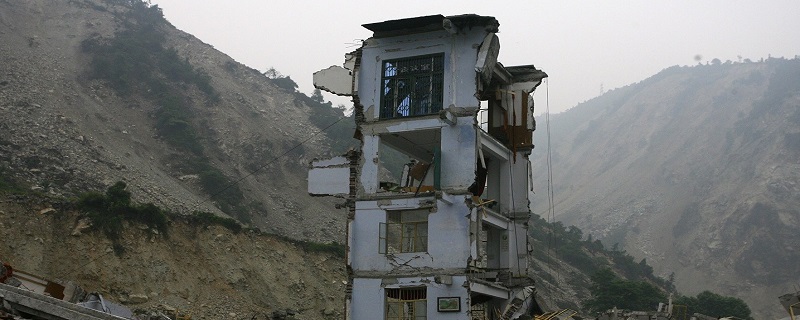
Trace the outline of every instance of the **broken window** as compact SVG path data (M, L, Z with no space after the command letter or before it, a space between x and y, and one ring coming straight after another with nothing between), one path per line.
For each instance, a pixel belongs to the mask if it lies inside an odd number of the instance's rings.
M443 71L444 53L383 61L382 68L382 96L380 118L385 119L432 114L438 113L442 109L443 101Z
M475 260L474 266L480 268L488 270L495 270L500 269L504 266L501 260L501 256L507 255L509 246L507 231L485 222L481 224L481 230L479 233L479 239L477 251L478 256Z
M428 209L418 209L420 210L387 211L387 223L381 223L380 227L379 242L379 253L385 254L417 252L426 252L428 248L427 246L428 232Z
M430 129L428 130L420 130L381 134L379 149L380 185L381 192L408 193L417 195L432 192L439 188L440 180L440 164L436 156L440 152L441 136L440 130Z
M497 89L488 101L488 131L490 135L502 143L510 149L515 151L519 148L532 148L532 134L535 129L535 120L532 115L533 109L533 102L532 98L528 92L523 90L503 90Z
M470 316L471 314L470 320L491 320L491 308L490 310L486 303L476 303L470 307Z
M426 287L416 287L412 288L386 288L386 307L385 320L422 320L426 319L427 308L426 291Z

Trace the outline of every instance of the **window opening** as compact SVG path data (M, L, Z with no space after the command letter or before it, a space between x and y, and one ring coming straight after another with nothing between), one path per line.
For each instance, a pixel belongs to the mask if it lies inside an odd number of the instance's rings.
M444 53L438 54L383 61L382 67L382 97L380 118L384 119L433 114L437 113L442 110L443 98L443 71Z
M427 246L428 234L428 218L429 210L425 209L420 210L398 211L387 211L387 223L381 223L380 227L379 242L379 253L385 254L419 252L426 252L428 248Z
M426 319L427 310L426 287L416 287L414 288L386 288L386 320L422 320Z
M379 188L378 192L387 192L399 194L412 194L416 197L420 194L428 195L439 188L441 167L438 158L441 134L439 129L428 129L394 133L381 134L379 148Z
M489 309L486 303L479 303L471 306L470 315L470 320L490 320L490 314Z

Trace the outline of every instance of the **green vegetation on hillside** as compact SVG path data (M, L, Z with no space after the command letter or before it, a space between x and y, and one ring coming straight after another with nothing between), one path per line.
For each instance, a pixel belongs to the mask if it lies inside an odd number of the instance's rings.
M209 212L201 211L196 211L191 215L187 217L187 221L193 224L197 224L206 227L213 225L218 225L226 228L235 233L241 232L243 227L239 222L233 219L229 218L221 217Z
M123 221L126 220L141 223L162 233L167 236L169 223L166 212L158 207L151 203L143 204L135 204L131 202L131 193L126 190L127 185L123 182L119 181L107 189L106 193L90 192L82 194L76 202L76 207L86 213L94 228L104 233L113 243L115 251L120 255L124 250L119 241L120 236L123 229Z
M595 312L599 312L614 308L631 310L646 311L655 311L660 302L666 302L667 296L664 292L649 282L643 281L625 280L617 276L614 272L609 269L605 268L594 273L591 278L593 283L590 288L592 295L590 299L585 302L585 307L589 310Z
M645 281L626 280L619 277L609 269L603 269L591 275L592 283L590 290L592 297L584 303L585 308L593 312L600 312L614 308L641 311L654 311L660 303L667 303L667 296L662 290L650 283ZM743 319L752 319L750 310L745 302L737 298L724 296L708 291L704 291L695 297L679 296L673 301L673 305L687 306L686 315L698 313L714 317L723 317L732 316Z
M538 259L547 261L556 258L563 260L584 273L591 275L608 268L612 268L627 278L651 282L668 291L675 291L672 282L659 277L653 274L653 268L643 259L637 263L632 256L623 250L617 250L616 245L610 250L606 249L601 240L593 240L590 234L584 241L583 232L578 227L572 226L566 227L560 222L549 223L537 215L532 215L530 231L532 238L540 244L534 247L534 256Z
M304 104L310 107L309 121L319 129L324 131L325 135L330 139L331 143L330 149L333 154L342 154L350 148L358 145L358 141L353 138L355 127L355 122L353 114L346 116L344 112L346 108L342 105L334 107L330 101L325 101L321 91L319 89L315 89L310 96L297 91L298 85L292 80L290 76L285 76L272 67L262 74L267 77L275 85L289 93L294 95L295 99L295 103Z
M585 302L584 307L591 312L600 312L614 308L639 311L655 311L658 304L667 302L667 294L651 283L646 281L628 280L622 279L609 269L602 269L592 275L592 283L590 290L593 296ZM745 302L738 298L724 296L708 291L703 291L695 297L681 296L674 300L672 304L686 306L686 316L698 313L714 317L726 317L731 316L739 318L752 320L750 309Z
M74 203L76 208L85 214L91 221L93 228L104 233L108 239L112 240L115 249L119 255L124 251L119 241L123 230L124 221L143 224L167 236L169 231L170 218L177 219L183 219L189 223L206 227L213 225L218 225L237 233L242 230L242 225L233 219L217 216L212 213L199 211L187 216L179 216L167 210L162 209L152 203L138 204L132 202L130 192L126 190L127 186L124 182L119 181L107 189L105 193L93 192L84 193Z
M11 175L8 169L4 167L0 167L0 192L18 193L25 190Z
M170 218L184 220L189 224L205 227L216 225L224 227L235 233L243 231L243 226L234 219L218 216L210 212L198 211L186 216L175 214L167 210L162 209L151 203L143 204L132 203L130 192L126 190L127 186L124 182L119 181L107 189L105 193L93 192L84 193L74 203L76 208L85 214L91 221L94 230L101 231L112 243L116 254L121 255L125 252L120 240L125 221L142 224L159 231L163 235L168 236L170 224ZM329 253L339 257L344 257L345 251L344 245L335 242L325 243L298 240L278 235L274 235L283 240L294 244L308 252L316 252Z
M159 100L173 94L175 84L194 85L211 99L216 100L218 95L210 83L210 77L204 72L196 69L185 59L181 59L173 48L164 48L166 38L162 28L166 23L161 10L157 5L150 6L142 1L130 0L128 5L130 9L119 15L123 29L116 32L113 38L103 38L97 35L82 42L83 51L92 54L90 77L105 80L121 95L125 96L135 93L141 93L155 100Z
M331 254L340 258L344 258L346 253L345 246L342 244L335 242L323 243L311 241L298 240L283 236L277 236L284 241L291 243L299 247L307 252L318 252Z
M319 89L315 89L310 97L303 94L299 99L312 108L312 112L309 116L310 122L321 129L326 129L325 134L332 140L331 151L337 154L342 154L352 147L356 146L359 142L353 136L355 129L355 120L353 114L349 116L345 116L344 111L344 106L334 107L330 101L325 101Z
M593 240L590 234L583 240L583 232L575 226L566 227L560 222L549 223L535 214L531 220L531 235L538 244L534 246L534 257L548 262L556 258L568 263L585 274L591 275L592 282L590 286L591 298L584 301L584 307L590 312L598 312L614 308L643 311L654 311L659 302L666 302L668 293L677 293L672 279L666 280L653 274L653 268L643 259L638 263L623 250L618 250L616 243L611 250L607 250L600 240ZM712 316L734 316L751 320L749 307L740 299L723 296L709 292L704 292L696 297L679 296L675 303L688 306L689 314L696 312Z
M122 27L112 38L104 38L97 35L83 41L82 50L91 55L89 78L103 80L121 96L126 97L136 94L143 96L158 106L153 115L155 119L154 127L163 139L178 150L187 154L180 167L186 174L198 174L201 178L201 186L206 193L215 197L215 202L221 210L245 222L249 221L249 208L245 205L243 193L238 186L229 184L232 180L212 164L204 153L201 135L188 93L192 86L204 94L208 103L219 102L219 95L211 84L211 77L201 70L194 68L188 60L180 58L175 49L165 47L166 37L164 29L166 22L159 7L140 0L120 0L113 3L125 6L130 9L117 14Z
M83 41L82 50L91 56L89 78L103 80L121 97L143 96L158 107L153 113L155 119L154 126L162 139L186 156L177 163L170 163L184 174L197 174L200 178L200 186L221 210L243 222L250 222L250 211L266 212L259 202L247 202L241 189L232 179L210 161L203 142L206 138L195 114L198 102L192 100L190 93L193 87L203 93L207 104L217 103L220 98L213 86L209 75L193 66L188 60L179 56L176 50L166 47L166 21L160 8L141 0L119 0L112 3L129 8L115 13L122 27L112 37L106 38L96 35ZM344 114L344 108L333 108L330 102L325 102L320 92L316 91L311 97L297 91L297 85L290 77L282 75L273 68L264 74L275 85L294 95L296 103L307 104L312 110L308 119L329 137L333 144L331 150L335 153L343 153L349 148L356 145L356 140L352 139L355 123ZM299 143L286 146L302 153ZM259 170L259 166L249 165L248 169ZM236 65L228 64L227 69L233 69Z
M726 317L731 316L743 319L752 320L751 311L747 304L743 300L732 297L724 296L708 291L703 291L694 297L688 296L680 296L674 300L674 304L688 306L687 314L701 313L708 316L717 317Z

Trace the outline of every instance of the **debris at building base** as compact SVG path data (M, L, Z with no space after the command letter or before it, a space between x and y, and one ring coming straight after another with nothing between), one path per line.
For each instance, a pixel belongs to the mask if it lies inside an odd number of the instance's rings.
M20 270L16 270L8 263L1 263L0 271L2 282L0 286L0 312L14 316L9 319L54 320L70 320L74 319L101 320L137 319L130 310L123 306L105 300L97 293L87 294L78 286L68 281L65 286Z

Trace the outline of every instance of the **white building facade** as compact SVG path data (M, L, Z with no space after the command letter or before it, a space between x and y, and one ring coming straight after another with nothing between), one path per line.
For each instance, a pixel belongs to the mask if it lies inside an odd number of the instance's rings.
M345 306L346 320L397 319L513 319L528 311L533 282L529 277L528 254L532 251L528 242L529 194L531 183L529 156L532 149L532 135L534 128L532 93L547 75L532 65L506 67L496 61L499 48L498 21L494 17L467 15L446 17L433 15L363 25L374 33L357 51L347 54L343 67L336 66L314 73L315 87L353 98L360 148L341 157L313 162L309 175L309 192L314 195L331 195L345 198L348 210L347 261L349 280Z

